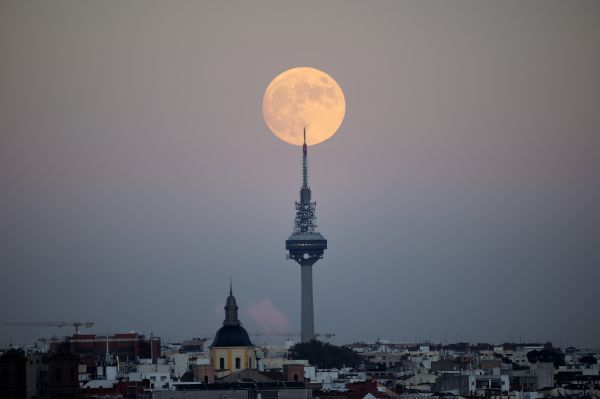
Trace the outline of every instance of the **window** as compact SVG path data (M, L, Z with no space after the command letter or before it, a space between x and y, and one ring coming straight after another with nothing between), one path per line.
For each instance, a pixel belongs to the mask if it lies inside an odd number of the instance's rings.
M225 370L225 359L221 357L219 360L219 369L223 370L224 368Z
M248 360L248 368L250 368L251 370L252 366L252 357L249 357Z
M241 367L241 359L238 357L236 357L235 360L235 367L236 369L240 369Z
M62 380L62 371L59 367L57 370L56 368L55 375L55 379L58 381Z

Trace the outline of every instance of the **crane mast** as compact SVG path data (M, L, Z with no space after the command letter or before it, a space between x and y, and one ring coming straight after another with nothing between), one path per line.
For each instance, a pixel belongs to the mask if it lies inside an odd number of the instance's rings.
M93 327L96 324L93 322L80 322L76 321L72 322L63 321L61 322L13 322L1 323L5 326L28 327L61 327L70 326L74 327L75 331L75 335L79 334L80 327L89 328Z

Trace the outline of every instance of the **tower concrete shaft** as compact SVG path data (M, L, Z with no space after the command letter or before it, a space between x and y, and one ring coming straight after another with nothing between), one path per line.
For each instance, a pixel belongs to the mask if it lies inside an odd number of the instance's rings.
M301 342L308 342L315 338L314 321L313 296L312 275L312 265L301 265Z
M312 278L312 267L318 260L323 258L324 251L327 247L327 241L319 232L315 231L316 226L316 219L315 215L316 203L311 201L311 192L308 182L308 161L306 139L306 131L304 131L304 139L302 165L302 185L300 191L300 201L295 203L296 214L293 232L286 242L286 248L289 252L287 257L297 262L301 267L301 342L307 342L315 338Z

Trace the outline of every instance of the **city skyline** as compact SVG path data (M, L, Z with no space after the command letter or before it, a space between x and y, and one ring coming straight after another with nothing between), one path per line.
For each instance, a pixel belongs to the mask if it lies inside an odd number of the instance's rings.
M270 81L282 71L303 65L324 70L336 79L346 95L346 116L338 134L311 148L311 187L317 194L319 224L332 249L314 271L316 333L333 332L338 343L375 339L488 342L549 341L564 346L599 348L600 322L595 319L600 265L600 186L598 182L600 135L600 53L598 49L600 3L594 1L560 2L391 2L227 3L145 2L107 3L3 1L0 5L0 235L0 321L95 321L94 333L135 331L178 340L213 333L222 321L223 294L233 276L241 317L248 331L300 331L298 267L287 259L283 244L290 231L298 186L298 148L284 143L270 133L261 113L262 97ZM0 326L0 345L71 331Z

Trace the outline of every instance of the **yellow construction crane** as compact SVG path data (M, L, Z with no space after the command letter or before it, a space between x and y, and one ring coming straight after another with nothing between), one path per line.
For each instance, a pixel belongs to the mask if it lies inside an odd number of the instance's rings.
M96 324L93 322L8 322L1 325L8 326L12 326L35 327L60 327L71 326L75 328L75 335L79 334L79 328L82 327L86 328L90 328Z

